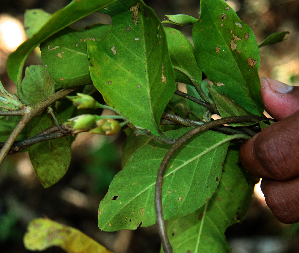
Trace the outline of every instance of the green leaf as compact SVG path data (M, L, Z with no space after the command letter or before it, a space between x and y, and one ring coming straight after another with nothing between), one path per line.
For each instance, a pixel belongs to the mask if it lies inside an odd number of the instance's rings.
M34 145L29 148L29 156L33 167L40 181L45 188L47 188L58 182L65 174L67 171L70 163L71 157L71 148L70 143L67 137L55 139L38 143ZM31 120L28 126L28 138L32 137L39 133L45 129L53 125L53 120L50 115L44 112Z
M6 117L2 116L0 118L0 142L6 142L6 141L10 135L13 130L17 125L21 119L23 117L19 116L10 116ZM27 136L27 127L25 127L25 128L18 137L17 140L21 140L26 138Z
M230 7L222 0L207 0L201 2L201 13L199 21L194 24L193 31L193 38L197 62L202 70L207 76L212 81L217 85L222 92L250 112L256 115L262 115L263 109L263 105L260 92L260 83L258 74L258 70L260 63L260 57L256 39L252 31L246 24L241 21L231 7Z
M41 28L34 36L19 46L17 50L10 55L7 62L7 70L10 77L17 85L17 91L21 90L21 83L23 67L26 60L32 50L36 47L43 41L60 30L68 26L78 20L116 1L117 0L100 0L96 1L92 0L73 0L72 2L62 9L54 13L51 17Z
M180 82L184 82L186 80L180 80L178 77L177 72L181 72L192 82L196 81L197 83L201 83L202 79L202 70L198 67L195 56L194 49L189 40L179 31L173 28L165 27L165 31L167 40L168 47L171 60L173 67L175 70L176 77L176 81Z
M289 31L282 31L284 32L280 32L274 33L268 36L263 42L258 45L258 47L260 47L273 44L281 42L286 39L286 35L290 33Z
M164 30L159 20L153 11L141 2L131 1L118 1L119 7L118 14L112 16L113 26L112 31L104 41L100 43L92 41L88 41L88 53L91 63L90 71L93 82L96 87L102 94L104 99L108 105L118 110L131 121L131 124L145 129L149 129L153 134L157 135L161 134L159 124L161 116L169 100L172 96L175 90L174 75L168 52L166 38Z
M195 18L191 16L184 14L179 14L175 15L165 15L168 20L165 20L161 22L164 23L176 25L183 26L194 24L198 19Z
M69 253L113 253L101 245L91 238L86 235L80 231L74 228L60 224L51 220L44 218L38 218L31 221L28 226L28 230L24 237L24 245L27 250L38 251L42 251L48 248L53 246L57 246L63 249Z
M48 13L41 9L30 9L32 10L27 10L25 11L24 20L24 24L26 33L29 38L33 37L33 35L37 33L44 24L51 18L51 14Z
M240 116L252 116L252 114L239 105L227 96L216 91L212 88L209 88L210 93L214 101L219 112L221 117ZM251 125L254 123L238 123L234 124L229 124L232 126L242 126Z
M235 223L237 223L244 219L246 215L251 202L254 185L249 173L239 163L239 153L238 149L230 149L224 164L224 169L219 186L211 199L201 208L193 213L181 218L174 220L170 220L166 223L168 235L173 248L174 253L188 252L197 253L201 252L218 253L224 253L231 252L231 249L227 242L224 234L227 228Z
M86 41L91 40L99 42L105 38L111 29L111 25L107 25L97 24L77 31L69 27L64 29L48 39L41 44L41 53L42 59L48 70L51 76L55 81L57 83L64 88L68 88L92 83L89 72L89 67L90 65L87 54L87 48Z
M32 105L34 105L39 102L47 98L55 92L55 82L50 76L48 72L46 67L41 65L30 65L32 66L26 68L25 72L25 76L22 82L22 92L27 101Z
M226 135L212 131L208 131L200 134L191 140L178 151L170 161L168 168L165 174L163 185L163 203L165 219L171 219L183 216L189 213L193 212L206 203L206 199L212 196L218 185L222 172L222 167L226 154L229 141L235 137ZM138 225L144 227L156 223L155 200L154 195L157 172L161 162L169 147L168 145L158 143L153 141L148 144L143 146L137 150L126 164L125 168L117 174L113 180L105 197L101 202L99 208L99 228L106 231L114 231L122 229L136 229ZM189 129L179 129L177 130L168 132L168 136L172 138L179 137Z
M122 168L126 165L127 161L132 158L133 153L139 149L141 147L150 141L150 137L146 136L136 136L131 128L128 128L124 130L127 134L127 138L126 136L125 142L123 146L122 157Z

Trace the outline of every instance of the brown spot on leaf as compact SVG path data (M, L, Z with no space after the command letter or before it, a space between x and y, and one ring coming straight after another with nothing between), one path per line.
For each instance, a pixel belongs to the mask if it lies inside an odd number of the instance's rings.
M216 53L219 53L220 49L217 45L216 48Z
M112 46L111 49L112 52L115 56L117 52L115 46Z
M178 198L179 202L182 202L182 197L181 196Z
M85 42L89 40L92 41L96 41L96 39L94 38L83 38L85 39L80 39L80 42L83 42L81 41Z
M198 220L201 220L203 216L203 213L201 213L198 218Z
M166 77L164 75L164 64L162 64L162 70L161 81L162 83L166 83Z
M226 84L219 82L214 83L218 86L224 86Z
M226 8L225 6L225 10L229 11L230 9L228 5Z
M135 25L136 26L138 25L139 21L139 14L138 16L139 10L139 2L136 2L138 3L134 6L132 6L130 7L130 11L132 14L132 21Z
M234 39L231 39L230 46L232 51L235 51L237 47L237 44L236 44Z
M217 200L219 202L221 202L222 199L218 197Z
M54 46L52 49L50 45L47 46L49 47L47 47L49 51L56 50L58 48L60 47L58 46Z
M245 33L244 38L244 39L248 39L249 37L249 33Z
M62 53L58 53L57 56L58 58L62 58Z
M231 35L233 35L233 39L236 41L240 41L242 39L240 38L234 34Z
M255 66L257 62L258 61L253 59L249 57L248 56L247 63L248 65L252 67L253 70Z
M130 31L131 29L130 25L129 27L126 27L126 31Z
M238 22L235 22L235 24L241 28L242 28L242 24Z

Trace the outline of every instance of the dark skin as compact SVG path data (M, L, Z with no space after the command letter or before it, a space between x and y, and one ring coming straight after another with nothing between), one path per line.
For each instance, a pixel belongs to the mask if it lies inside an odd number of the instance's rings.
M266 202L268 206L279 221L289 224L299 222L299 87L290 87L269 78L261 78L261 83L262 87L261 92L266 111L278 121L270 126L264 129L258 134L253 137L241 147L240 152L241 161L245 168L255 176L262 178L261 188L264 193Z

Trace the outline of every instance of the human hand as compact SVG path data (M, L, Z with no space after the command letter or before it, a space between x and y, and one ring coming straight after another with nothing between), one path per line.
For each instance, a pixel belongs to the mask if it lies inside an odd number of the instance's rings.
M245 168L255 176L262 178L261 188L265 196L266 203L278 220L284 223L294 223L299 222L299 87L291 87L270 78L261 78L261 83L262 87L261 92L266 111L274 118L279 121L269 126L253 137L241 147L240 152L241 161Z

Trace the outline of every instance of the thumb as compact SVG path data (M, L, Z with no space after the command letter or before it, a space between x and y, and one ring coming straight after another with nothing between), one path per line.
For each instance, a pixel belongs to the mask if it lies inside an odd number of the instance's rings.
M273 117L278 120L281 120L291 115L299 110L299 87L289 86L283 83L273 79L269 78L261 78L261 93L265 108L266 111Z

